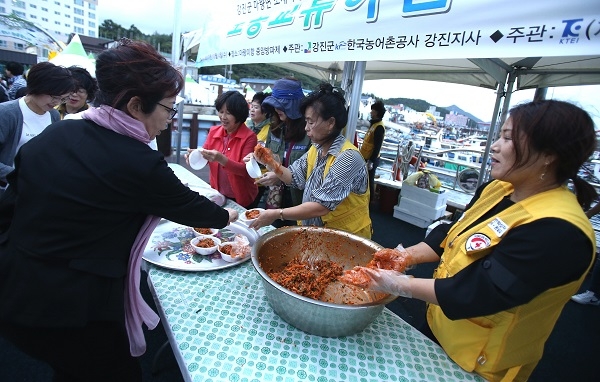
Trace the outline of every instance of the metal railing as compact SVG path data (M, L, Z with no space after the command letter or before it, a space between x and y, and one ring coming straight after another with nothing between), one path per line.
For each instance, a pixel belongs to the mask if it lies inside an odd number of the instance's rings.
M389 173L389 179L395 180L395 165L404 164L407 168L402 178L418 171L418 167L406 165L407 158L401 158L404 156L409 155L408 161L412 156L416 157L416 165L423 159L427 159L428 164L425 169L441 178L451 178L452 182L442 182L444 188L467 194L472 194L474 190L469 192L463 189L459 183L460 175L464 170L469 169L475 170L479 172L481 165L480 161L472 162L459 160L447 157L449 153L464 154L470 157L474 155L478 158L482 157L482 151L465 148L434 150L427 148L414 146L414 152L406 148L410 141L408 139L397 143L393 143L384 140L381 150L380 163L378 168L378 172ZM456 169L450 169L442 167L446 163L454 165ZM362 144L362 137L359 135L357 139L359 146ZM357 130L360 134L363 130Z
M417 164L424 158L428 158L428 165L426 169L439 177L441 175L453 178L451 186L444 184L445 188L449 188L453 190L470 194L474 192L475 188L472 191L464 189L460 184L460 176L462 172L469 169L476 171L478 177L481 166L480 160L483 156L482 151L462 148L434 150L423 148L417 157ZM478 158L474 161L455 159L448 156L449 153L461 154L468 158ZM456 167L452 169L444 167L442 167L446 164L450 164ZM487 178L487 174L483 175Z

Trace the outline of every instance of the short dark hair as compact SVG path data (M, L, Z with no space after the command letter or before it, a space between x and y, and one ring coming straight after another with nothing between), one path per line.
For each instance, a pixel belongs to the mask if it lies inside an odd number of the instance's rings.
M269 92L256 92L252 99L252 102L256 101L260 103L261 105L264 100L264 99L271 95L271 93Z
M380 100L376 100L371 106L371 110L375 110L377 112L379 120L380 119L382 119L386 112L386 109L382 101Z
M9 62L5 65L5 69L11 72L12 75L22 75L24 72L24 66L21 64L17 62Z
M225 105L229 113L233 115L235 119L238 123L246 121L249 116L249 109L247 101L241 93L237 91L232 90L221 94L215 101L215 107L217 112Z
M68 69L64 67L55 65L49 62L41 62L31 67L32 68L28 71L27 78L27 82L28 94L37 95L42 95L59 96L73 91L76 89L75 80Z
M264 115L265 113L266 118L270 118L272 114L273 114L271 109L270 111L269 108L262 107L262 104L265 99L273 93L269 92L256 92L252 99L252 102L258 102L261 106L261 111Z
M22 97L28 94L28 88L26 87L22 87L18 89L15 94L15 99L21 98Z
M301 113L304 114L308 107L313 107L319 116L325 120L332 118L335 118L335 129L336 129L330 138L337 136L347 124L348 120L348 113L346 109L346 103L343 90L339 88L334 88L330 83L321 83L318 88L303 99L300 108Z
M119 110L123 110L131 98L138 96L141 100L141 110L147 114L152 113L160 100L179 94L184 85L183 75L177 70L149 44L145 42L126 39L121 39L116 47L106 50L99 54L96 60L96 76L99 90L96 94L95 105L107 105Z
M517 105L510 110L508 120L512 125L512 137L515 153L515 162L511 170L525 166L533 155L543 154L554 155L556 159L549 169L555 173L557 182L563 184L569 179L573 180L578 200L585 209L589 208L590 204L597 195L593 187L577 176L578 171L593 153L596 146L596 138L593 120L587 112L579 107L567 102L554 100L539 100Z
M70 70L72 75L76 82L76 89L82 88L86 90L87 94L87 100L91 102L94 98L97 90L97 85L96 81L86 69L78 66L70 66L68 69Z

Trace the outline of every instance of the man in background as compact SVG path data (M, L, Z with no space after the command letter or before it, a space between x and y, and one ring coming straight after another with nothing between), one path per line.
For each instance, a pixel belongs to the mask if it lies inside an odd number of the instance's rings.
M382 101L378 100L371 105L371 115L370 126L365 134L363 142L360 148L360 152L367 164L369 179L370 197L373 202L375 195L375 187L374 183L375 173L379 163L380 152L385 134L385 128L382 120L386 110Z
M15 62L8 62L5 67L6 76L8 77L8 82L9 86L8 93L9 100L13 100L17 98L16 94L19 89L27 86L26 80L23 76L24 68L22 64Z

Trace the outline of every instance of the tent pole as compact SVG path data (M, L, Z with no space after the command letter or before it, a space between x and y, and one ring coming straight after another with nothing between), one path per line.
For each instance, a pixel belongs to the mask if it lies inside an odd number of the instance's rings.
M488 134L486 145L478 178L477 187L481 186L484 180L488 161L491 144L495 137L496 125L498 118L501 100L505 95L504 89L505 83L498 83L497 91L497 95L492 118Z
M350 105L351 100L352 88L351 90L352 83L352 79L354 76L354 69L355 61L345 61L344 66L343 73L340 87L345 91L345 95L346 105ZM346 136L347 129L344 129L344 135ZM348 107L348 113L349 111L349 106Z
M176 154L176 163L179 164L180 162L181 140L182 131L183 117L183 107L178 107L177 116L177 133Z
M546 99L547 92L548 88L536 88L533 101L543 100Z
M347 97L348 97L350 93L350 87L352 82L351 79L353 77L354 69L354 61L345 61L344 65L341 82L341 87L345 92ZM349 102L349 99L347 98L346 101Z
M177 106L178 111L177 114L177 132L176 155L176 163L180 165L181 138L182 132L183 126L182 128L183 122L183 112L185 101L181 101ZM185 79L187 75L187 66L188 54L187 50L184 54L184 64L182 68L184 81L184 85L180 93L180 96L183 100L185 97Z
M348 123L346 127L346 137L350 142L354 142L354 138L356 130L356 126L358 118L359 108L361 97L362 86L365 74L366 66L366 61L357 61L355 64L355 70L351 85L352 87L348 114Z
M180 63L181 43L182 36L181 33L181 22L182 0L175 0L174 9L174 20L172 40L172 48L171 61L173 66L177 69ZM176 157L176 163L180 164L181 138L182 127L183 119L183 107L178 106L177 121L177 134ZM188 62L186 60L181 71L185 80L186 70L185 64Z
M508 75L507 88L501 112L500 119L498 126L502 126L506 119L510 106L510 102L512 94L515 81L518 75L514 72L510 72ZM495 140L499 136L499 132L497 130L493 140Z

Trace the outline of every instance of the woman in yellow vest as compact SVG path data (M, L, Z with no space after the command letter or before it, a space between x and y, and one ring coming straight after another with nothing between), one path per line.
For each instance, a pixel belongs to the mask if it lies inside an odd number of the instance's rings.
M585 111L569 103L551 100L542 100L516 106L502 128L499 139L491 145L491 175L494 180L480 187L460 220L451 225L441 225L430 233L423 242L406 249L405 254L411 263L440 262L431 279L416 278L394 271L365 269L372 279L369 289L420 299L428 302L426 334L441 345L451 358L465 370L475 372L490 381L526 381L542 356L545 344L566 302L578 290L593 262L595 253L595 236L591 225L584 212L597 195L593 187L577 176L578 170L594 151L596 143L593 121ZM566 187L570 178L575 189L575 195Z
M257 92L255 93L249 106L249 117L246 121L246 126L256 134L258 142L262 142L264 144L267 140L271 125L271 113L263 109L262 104L265 99L272 94L270 93ZM258 186L258 193L254 201L250 206L258 206L267 188L264 186ZM267 171L263 166L261 170L262 175Z
M265 143L269 132L271 114L262 108L262 103L271 93L256 92L253 97L250 106L249 117L246 122L247 127L251 129L257 136L257 141Z
M357 148L340 133L346 125L348 118L343 90L333 87L327 83L322 83L317 91L311 93L302 101L300 109L306 120L306 131L312 145L308 152L294 162L287 168L283 166L271 168L280 180L293 187L303 190L302 203L296 206L275 210L264 210L249 227L258 228L271 224L276 220L298 220L303 225L322 226L351 232L369 239L372 232L369 214L369 190L366 164ZM264 163L264 158L256 158L259 162Z

